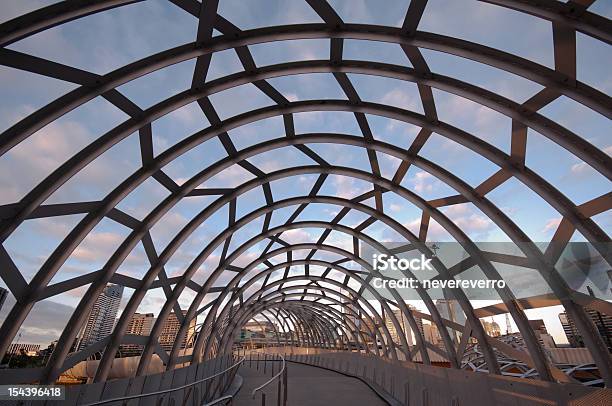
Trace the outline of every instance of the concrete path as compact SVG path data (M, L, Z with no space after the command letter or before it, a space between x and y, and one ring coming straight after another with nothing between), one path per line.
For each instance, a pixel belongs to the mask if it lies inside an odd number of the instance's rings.
M326 406L330 405L339 406L353 406L366 405L370 406L387 405L369 387L359 380L320 368L288 362L288 406ZM250 368L247 361L238 373L244 378L243 386L235 398L234 405L238 406L253 405L261 405L261 394L257 395L256 399L251 398L251 391L256 387L267 381L271 376L271 362L268 363L265 377L260 363L260 371L256 370L254 363ZM274 381L266 388L266 406L277 406L277 385ZM276 363L275 371L278 372L278 363Z

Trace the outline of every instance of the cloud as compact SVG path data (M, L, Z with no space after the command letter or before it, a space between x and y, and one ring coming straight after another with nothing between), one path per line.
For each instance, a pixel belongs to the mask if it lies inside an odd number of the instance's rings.
M211 188L216 187L220 187L224 188L231 187L235 187L249 180L254 178L254 175L240 166L238 165L233 165L217 174L204 183L201 187L207 187Z
M481 213L470 204L456 204L440 210L447 217L472 240L486 240L490 234L495 229L495 225L493 221ZM454 239L446 229L433 219L430 218L427 235L427 240L432 241L448 241ZM421 216L403 224L413 233L418 236L420 230L421 220Z
M556 218L552 218L548 220L547 221L545 225L540 232L543 233L549 233L556 230L560 224L562 220L561 216Z
M407 93L399 89L393 89L385 94L381 100L382 104L394 106L404 109L412 111L418 110L417 107L418 106L417 101L413 98Z
M398 204L394 203L391 203L389 207L389 209L393 212L400 212L402 210L402 206Z
M581 175L587 172L588 170L588 166L585 162L581 162L571 166L570 171L572 174L577 175Z
M313 236L309 232L304 229L293 229L282 232L281 239L291 244L295 244L307 242L311 242L313 240Z
M62 304L49 300L44 300L37 303L24 322L20 330L21 336L20 343L40 344L43 349L52 341L58 339L69 318L74 310L73 307ZM0 311L0 320L4 321L8 313L16 302L12 295L9 295L6 300Z
M437 186L439 182L434 176L427 172L423 171L417 171L408 181L412 184L414 191L420 194L427 193L431 193Z
M335 189L335 195L342 198L350 199L360 195L364 193L368 190L364 184L358 185L356 180L350 177L338 175L331 177L331 184Z
M240 267L245 267L259 257L260 254L256 252L252 251L249 252L245 253L244 253L237 258L232 263L232 265Z
M123 238L120 234L108 232L91 232L85 239L73 252L72 257L85 262L95 262L103 260L113 252L119 245L123 239Z
M446 210L443 210L444 214L448 217L462 230L470 237L474 238L487 236L495 227L493 221L478 211L474 207L469 204L457 204L447 208Z
M15 147L4 157L0 161L0 186L3 191L0 203L11 203L18 200L27 192L70 157L77 152L80 146L84 146L92 137L88 130L78 122L72 121L52 122Z

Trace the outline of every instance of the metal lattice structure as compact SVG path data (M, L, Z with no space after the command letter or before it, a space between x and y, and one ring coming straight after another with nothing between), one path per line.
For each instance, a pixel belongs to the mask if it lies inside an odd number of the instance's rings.
M608 180L612 179L612 158L585 139L538 112L563 95L610 119L612 115L610 96L576 79L576 32L611 45L612 22L587 10L592 1L558 1L485 0L551 22L555 65L553 69L512 54L461 39L416 30L428 1L412 0L401 27L347 23L325 0L306 0L322 22L242 30L217 13L218 1L170 0L198 20L197 38L192 42L158 53L100 75L12 50L6 47L39 32L82 17L138 2L133 0L73 0L52 5L0 24L0 64L76 84L76 88L17 122L0 136L0 155L6 154L41 128L100 95L130 117L101 136L53 171L18 202L0 207L0 235L4 243L26 220L73 214L84 216L27 283L4 247L0 252L0 275L17 301L0 329L0 355L4 355L33 306L39 301L89 284L45 367L15 372L15 380L52 382L63 372L94 353L104 351L94 380L105 381L118 348L124 343L127 324L149 290L162 288L167 299L144 346L137 373L144 375L154 353L160 356L169 370L187 362L198 362L230 350L237 330L256 315L277 321L292 343L333 348L355 346L369 352L364 335L378 338L382 348L373 348L378 355L411 360L419 353L423 363L430 364L428 348L441 354L455 368L459 368L470 336L477 340L482 369L497 375L504 371L493 348L516 360L543 380L568 382L571 378L548 361L524 313L527 308L560 304L575 322L607 387L612 385L612 362L607 348L585 311L587 306L612 315L611 303L571 290L554 266L575 230L579 231L611 265L610 238L592 217L612 209L612 196L610 192L578 206L525 163L528 128L535 130L588 165ZM375 222L383 223L428 257L433 253L426 243L429 221L434 220L461 244L471 260L490 279L500 279L490 254L482 251L440 208L470 202L521 247L530 267L541 274L553 292L552 299L520 301L509 288L499 290L502 311L509 312L521 332L528 352L518 352L486 334L479 320L485 313L474 309L461 290L455 296L467 318L466 326L442 318L425 289L418 292L430 314L410 310L395 291L391 301L371 290L384 314L360 297L376 272L358 250L361 241L385 252L386 248L363 231ZM142 166L100 201L45 204L46 199L100 155L136 131L139 137ZM563 216L548 251L542 252L507 214L486 196L511 177L523 183ZM522 104L477 86L431 71L420 49L429 49L483 63L535 82L543 88ZM481 139L438 119L432 88L454 94L501 113L512 120L510 155ZM101 270L50 285L52 278L91 231L106 217L132 230ZM134 290L111 336L82 351L69 354L70 347L96 298L111 281ZM118 90L121 85L165 67L195 58L192 87L143 110ZM497 172L475 188L443 167L419 155L433 132L460 144L500 167ZM372 75L416 83L424 113L362 100L348 74ZM152 122L191 102L197 102L210 125L154 156ZM314 38L330 40L329 59L290 62L258 67L248 47L256 44ZM289 75L330 72L346 95L346 100L289 101L268 80ZM182 312L177 300L185 289L196 294L182 321L181 333L186 334L190 319L207 314L190 356L181 355L178 341L170 353L161 350L157 339L163 322L171 312ZM164 267L198 226L223 209L228 210L227 227L217 232L181 276L167 277ZM149 231L174 206L190 196L215 196L159 253ZM166 174L163 167L213 137L220 141L228 154L181 184ZM225 119L219 117L209 97L245 83L253 84L275 104ZM292 114L316 111L353 113L362 136L334 133L296 133ZM398 43L413 67L343 58L343 44L346 39ZM152 178L168 190L169 195L140 221L116 206L142 183ZM285 136L237 149L227 131L271 117L283 117ZM374 139L368 120L369 114L420 126L415 142L402 148ZM389 317L398 331L402 329L393 309L402 311L413 331L418 331L416 318L431 320L441 333L444 349L434 348L418 333L412 349L404 337L395 345L383 318ZM431 202L400 185L410 167L418 167L458 192ZM350 145L366 150L370 172L329 163L308 146L314 144ZM317 164L266 172L247 159L285 147L294 147ZM412 233L383 208L383 194L395 194L423 211L419 234ZM330 174L368 181L372 190L352 199L321 194L321 189ZM274 200L272 182L306 174L319 176L311 191L303 196ZM205 80L213 53L234 50L244 70L212 80ZM142 281L116 272L133 248L142 242L151 264ZM236 187L202 189L201 184L234 165L240 166L255 177ZM236 215L237 199L258 187L263 191L267 203L240 218ZM338 211L332 221L297 221L299 214L312 204L333 205ZM259 217L265 218L260 234L231 250L232 235ZM295 243L285 241L283 234L303 227L324 230L318 241ZM191 280L196 270L220 247L220 262L203 285ZM401 164L391 179L381 175L377 153L401 159ZM233 265L246 251L264 241L268 247L245 267ZM342 249L325 241L333 230L354 241L352 250ZM286 207L294 210L284 225L269 227L273 213ZM339 224L351 212L363 213L367 219L355 228ZM454 278L458 273L435 258L432 262L440 278ZM460 345L453 342L446 327L462 332ZM333 262L316 257L322 251L341 257ZM219 287L216 283L222 275L231 275L230 281ZM314 266L326 269L320 276L308 271ZM346 263L360 264L367 272L351 269ZM344 275L341 281L328 277L331 271ZM306 258L296 258L295 251L308 250ZM356 317L370 322L360 327L353 322ZM285 272L280 279L270 280L274 271ZM305 272L289 274L297 265Z

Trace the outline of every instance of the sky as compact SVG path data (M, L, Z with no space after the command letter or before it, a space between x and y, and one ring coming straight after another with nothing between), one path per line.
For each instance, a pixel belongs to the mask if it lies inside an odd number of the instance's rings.
M198 20L166 0L152 0L88 16L42 32L12 44L9 48L100 74L105 73L154 53L195 40ZM0 205L17 202L55 168L98 137L127 119L127 115L99 96L36 132L0 159ZM552 24L528 15L473 0L429 0L418 30L454 36L509 52L553 68ZM545 137L529 129L526 164L578 205L611 191L610 182L585 163ZM107 151L55 192L45 203L100 200L141 165L137 132ZM0 132L77 86L76 85L0 66ZM83 215L26 220L3 245L28 282ZM525 79L473 61L424 48L423 54L431 70L496 92L521 103L543 88ZM486 195L535 241L549 241L561 220L561 214L514 177ZM511 119L461 97L433 89L439 119L471 133L508 153L510 148ZM270 25L322 21L304 0L220 0L219 13L243 30ZM52 284L100 269L130 231L109 219L102 220L72 254L52 280ZM419 154L450 171L475 187L499 169L495 164L458 144L434 133ZM190 87L195 63L194 59L164 68L120 86L119 90L143 109ZM612 156L611 123L603 116L563 96L540 111ZM87 288L82 287L37 304L24 324L22 341L45 344L58 337L71 311ZM423 112L415 83L350 73L349 78L362 99ZM577 33L578 79L608 94L612 93L612 52L603 42ZM193 133L210 125L194 102L153 122L154 151L156 155ZM258 67L288 61L329 58L329 40L312 39L260 44L248 47ZM379 2L363 0L330 0L343 21L401 26L409 1L387 0L382 8ZM274 78L268 81L289 100L347 99L331 74L319 73ZM192 236L188 238L165 267L169 276L179 275L211 239L228 225L226 206L200 226ZM474 241L510 241L503 231L470 202L441 208ZM210 139L163 168L179 186L196 173L227 155L218 139ZM161 252L176 232L216 197L188 197L171 209L150 231L157 251ZM296 133L331 132L361 135L353 114L338 112L294 113ZM214 95L210 99L222 119L274 102L249 83ZM343 57L411 66L398 44L345 40ZM117 207L140 220L170 193L152 178L129 194ZM228 131L238 150L262 141L285 136L282 118L274 117ZM367 114L375 138L406 149L420 129L402 122ZM411 166L401 185L429 201L457 193L426 171ZM350 146L314 144L309 147L330 163L369 171L366 151ZM315 162L294 148L286 147L248 159L266 172ZM384 194L384 210L417 235L422 211L395 194ZM326 179L320 193L351 198L371 189L366 182L333 174ZM275 200L307 194L318 178L314 175L303 175L271 183ZM210 80L243 70L235 53L229 49L213 56L208 76ZM204 187L234 187L254 177L236 164L205 182ZM40 0L5 0L0 11L0 23L53 2ZM150 266L141 244L137 245L117 271L139 279ZM557 317L559 307L529 311L529 318L543 317L557 341L565 341ZM266 203L260 187L237 199L238 218ZM338 206L311 204L297 220L329 220L338 213ZM231 249L257 234L263 223L262 216L234 234ZM363 231L380 241L395 241L399 236L378 221ZM159 288L149 292L138 310L157 312L165 298ZM316 241L322 230L300 229L283 234L287 241ZM399 165L399 159L377 152L383 177L391 178ZM217 264L221 252L218 248L193 277L200 284ZM453 239L438 223L431 222L428 241L448 241ZM612 233L612 210L593 218L606 233ZM600 0L588 10L612 18L612 3ZM334 231L328 240L339 247L351 247L351 240ZM340 223L354 227L366 218L363 214L351 212ZM271 226L283 224L294 208L275 211ZM256 244L240 260L249 263L266 244ZM194 293L187 289L179 300L184 309L193 298ZM0 313L1 321L9 308L8 302ZM571 239L583 241L577 231Z

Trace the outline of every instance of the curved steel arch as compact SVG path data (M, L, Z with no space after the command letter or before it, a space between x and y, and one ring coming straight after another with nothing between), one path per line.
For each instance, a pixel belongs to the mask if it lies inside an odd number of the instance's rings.
M304 140L307 138L303 137L300 137L300 139ZM402 154L397 155L398 154L396 151L396 155L402 157ZM457 238L460 240L466 238L464 237L460 237L462 238ZM533 251L538 252L540 251L537 251L537 248L533 247L536 249ZM445 224L445 222L443 221L441 221L441 224ZM378 181L379 183L380 185L382 181ZM200 180L201 179L198 179L198 183ZM273 142L277 142L275 141L270 141ZM482 210L485 211L486 213L486 210ZM373 143L372 143L373 145L375 144ZM515 229L517 229L516 226ZM541 252L540 255L541 257ZM354 138L356 138L355 136ZM281 140L280 142L282 142ZM245 156L247 156L246 154ZM490 212L490 209L489 210ZM512 234L511 235L512 237Z
M323 227L328 227L333 230L355 235L360 239L375 247L378 245L373 239L361 233L356 233L350 228L340 225L327 225L323 222L312 222L304 221L304 222L288 224L276 228L276 230L269 230L265 235L275 234L277 230L288 230L298 228ZM289 250L301 249L305 247L304 243L297 247L292 245L269 252L262 256L245 267L243 272L247 273L256 265ZM433 316L433 321L441 330L446 331L437 311L433 305L426 292L422 292L421 297L426 303L431 303L432 307L428 306ZM454 348L448 337L446 340L446 347L452 363ZM243 251L256 242L255 238L244 243L242 247L238 248L237 251ZM226 285L225 292L232 290L240 275L237 275L232 282ZM312 248L325 248L313 243ZM303 262L300 260L292 260L293 263L298 264ZM269 271L266 270L256 276L264 275ZM416 331L414 323L410 323L414 331ZM197 306L199 301L195 300L193 306ZM186 328L187 323L183 323L183 328ZM228 259L228 263L232 259L232 255ZM357 260L359 259L356 257L350 259ZM384 247L380 252L385 252ZM272 269L277 269L277 265ZM257 236L261 238L266 236ZM219 299L223 298L222 294ZM223 264L220 264L221 269ZM225 309L229 308L226 305ZM410 322L410 315L408 318Z
M362 286L371 291L374 296L381 304L384 303L384 309L390 309L386 303L379 294L360 278L352 272L345 268L335 264L323 261L307 260L293 260L293 261L276 265L260 272L260 273L244 283L238 290L240 293L257 282L263 276L270 274L276 270L287 267L290 264L300 265L307 264L323 264L328 267L338 271L354 279ZM333 247L320 244L299 244L299 248L295 246L286 247L279 250L275 254L283 253L295 249L313 248L319 250L329 252L334 252L343 255L349 255L350 253L340 249L334 250ZM398 324L397 320L394 316L390 316L396 329ZM218 317L221 318L226 314L227 306L221 312ZM352 293L358 293L347 286L346 290ZM279 283L282 284L285 279L281 279ZM207 350L205 348L204 353L205 358ZM402 345L408 346L404 341ZM371 311L374 308L368 307ZM353 260L358 260L355 256ZM262 258L261 262L265 261ZM362 263L365 261L359 261ZM266 285L265 287L270 287Z
M4 242L27 219L85 212L85 217L56 248L28 285L3 248L1 276L18 301L0 329L0 352L2 356L34 304L42 298L93 282L60 338L61 347L52 356L42 378L53 379L66 364L68 336L81 326L85 315L106 283L115 278L117 269L134 246L142 240L152 265L132 299L107 348L110 355L119 344L127 320L168 260L191 233L197 220L182 229L158 257L148 230L183 197L208 192L197 189L198 180L206 179L236 163L247 166L257 177L242 190L260 186L277 208L271 197L270 181L298 173L342 174L370 181L377 207L368 212L372 220L387 218L382 207L382 193L393 191L418 206L428 218L434 218L468 249L487 277L500 275L470 239L432 204L397 186L411 164L430 172L460 193L444 200L443 205L471 202L490 218L515 242L528 242L523 251L550 286L581 331L608 386L612 386L612 363L599 335L554 266L555 253L543 255L522 230L484 196L512 176L524 183L561 213L563 220L554 238L565 245L575 228L582 233L611 265L610 239L591 217L612 208L611 193L578 206L525 165L525 138L529 127L543 134L611 180L612 159L581 137L539 114L538 110L563 94L611 119L612 101L606 94L576 80L575 32L580 32L610 44L612 40L612 23L576 4L533 4L511 0L485 0L552 22L555 68L551 69L512 54L459 39L416 30L427 1L411 2L402 28L345 23L324 0L307 1L325 23L260 28L243 32L217 13L217 2L175 1L178 6L199 19L197 40L150 56L101 76L8 49L4 47L41 31L84 16L139 1L135 0L74 1L59 3L0 24L0 64L79 84L76 88L18 122L0 136L0 157L43 126L100 95L130 116L128 120L101 136L58 168L15 204L0 207L0 241ZM100 201L59 205L42 204L56 190L106 150L136 130L140 133L143 166ZM544 89L520 105L501 96L456 79L431 72L419 49L432 49L490 65L544 85ZM507 155L485 142L438 119L431 88L453 93L492 108L513 120L512 153ZM50 280L92 229L106 216L134 230L98 273L48 287ZM443 168L417 155L433 131L470 148L502 168L476 189ZM119 92L116 87L156 70L189 59L197 59L192 88L143 110ZM416 82L425 115L362 101L345 73L362 73ZM176 108L197 100L212 126L191 136L154 158L151 147L151 123ZM249 45L305 38L331 38L330 60L286 63L262 67L256 66L248 49ZM266 79L284 75L316 72L332 72L349 101L327 101L289 102ZM224 144L229 156L179 186L165 174L162 167L192 148L215 136ZM292 114L298 111L353 111L364 138L329 134L295 135ZM221 122L207 96L246 83L252 83L278 105L248 112ZM342 52L343 39L376 40L401 45L415 69L385 64L343 60ZM261 143L242 151L236 151L226 131L242 124L280 115L284 118L287 139ZM140 222L117 209L117 204L140 184L151 176L168 188L172 194ZM402 120L422 127L416 142L405 151L374 140L365 113ZM251 156L292 144L321 165L267 174L245 160ZM367 149L372 169L370 174L328 164L306 146L310 143L332 143L358 146ZM523 333L542 379L551 379L546 362L520 306L509 291L501 297ZM207 82L199 78L206 75L211 55L224 49L235 49L245 71ZM374 151L388 153L404 161L392 182L381 177ZM208 256L205 249L179 279L162 310L162 321L175 304L196 264ZM241 193L222 192L222 196L195 217L200 220L226 204L234 205ZM491 371L498 372L495 359L484 336L478 337ZM302 208L313 200L340 203L315 191L311 198L297 201ZM214 241L228 245L233 233L220 233ZM411 238L426 254L429 250L418 237L409 233ZM205 295L213 284L212 280L197 289ZM595 300L595 304L608 310L609 304ZM223 34L212 38L213 27ZM96 374L105 379L104 366ZM268 223L273 210L264 213ZM198 309L190 309L192 316L200 314ZM451 277L444 266L442 277ZM466 314L472 307L464 300ZM108 354L100 365L108 365ZM348 210L364 205L347 205ZM482 330L476 317L475 329Z
M70 240L67 238L58 248L50 258L50 259L54 259L58 256L61 258L58 260L65 260L69 254L70 250L66 246L66 240ZM43 285L45 279L50 279L51 275L47 272L39 272L38 277L40 274L44 281L37 280L36 278L33 280L34 284L33 283L34 288L38 287L40 289L41 285ZM94 224L90 224L84 229L79 230L81 235L80 238L84 238L85 231L92 229ZM60 265L56 260L56 265L50 265L52 270L53 268L58 269ZM77 242L73 241L69 246L73 248L72 249L76 248ZM48 260L43 266L43 270L49 264ZM84 224L89 216L87 216L81 224ZM110 205L106 205L109 209L110 211ZM128 194L125 191L121 193ZM182 186L188 185L189 182ZM195 181L202 180L201 178ZM76 227L75 230L79 228L80 227ZM210 173L209 176L213 176ZM588 236L592 234L586 234ZM71 233L70 238L73 233Z

